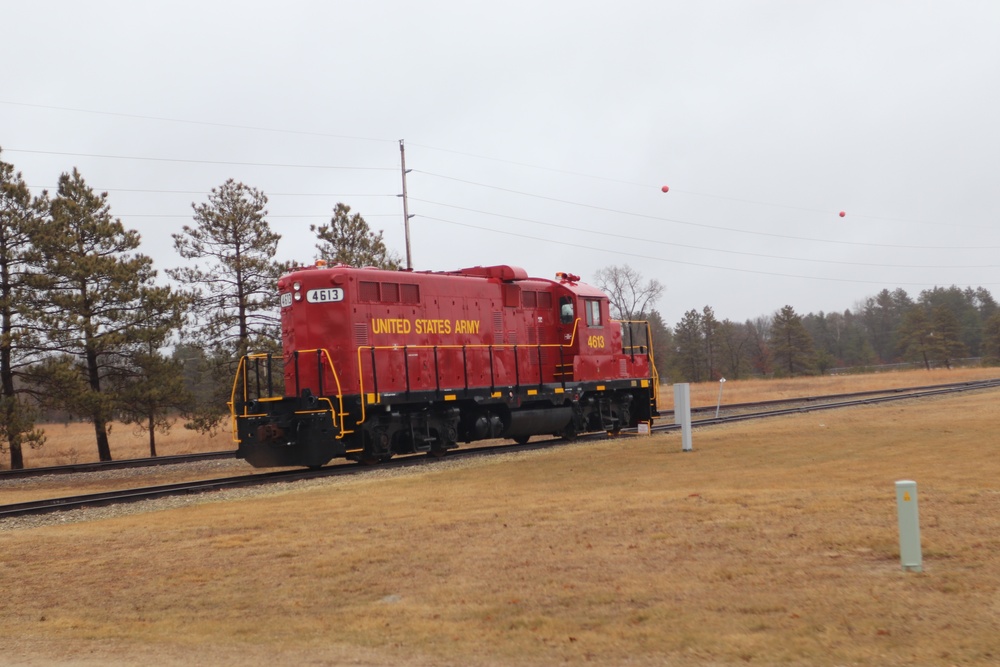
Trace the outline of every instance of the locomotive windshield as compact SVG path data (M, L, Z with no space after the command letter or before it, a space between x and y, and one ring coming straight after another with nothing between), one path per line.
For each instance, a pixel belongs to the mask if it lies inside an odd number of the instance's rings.
M560 320L562 324L572 324L574 320L574 309L572 297L560 297L559 301L560 305Z
M587 325L596 327L601 325L601 304L599 300L592 300L588 299L585 303L586 307L587 321Z

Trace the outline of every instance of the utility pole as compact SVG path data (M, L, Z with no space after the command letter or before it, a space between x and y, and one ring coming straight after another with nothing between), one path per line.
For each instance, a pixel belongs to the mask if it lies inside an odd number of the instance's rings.
M406 252L406 270L412 270L411 249L410 240L409 221L412 216L408 212L408 203L407 194L406 175L408 171L405 166L405 155L404 140L399 140L401 159L402 187L402 195L404 219L405 240Z

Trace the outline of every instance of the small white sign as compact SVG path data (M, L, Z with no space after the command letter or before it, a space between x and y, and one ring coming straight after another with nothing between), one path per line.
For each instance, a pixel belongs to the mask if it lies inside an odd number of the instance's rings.
M343 300L345 291L341 288L326 288L324 289L317 289L309 290L306 295L307 302L312 303L324 303L339 302Z
M650 435L650 426L649 422L642 421L638 423L637 427L637 431L639 435Z
M280 293L280 304L281 308L285 308L291 306L293 302L293 298L291 292Z

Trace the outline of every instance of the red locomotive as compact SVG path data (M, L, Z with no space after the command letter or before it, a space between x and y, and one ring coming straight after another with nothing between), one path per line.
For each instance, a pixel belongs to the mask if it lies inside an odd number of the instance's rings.
M387 460L396 454L426 452L439 456L459 443L491 438L510 438L521 444L537 434L571 438L584 431L615 431L655 417L657 381L651 361L648 326L640 326L646 344L623 347L622 323L610 319L608 296L571 275L557 273L557 281L528 277L524 269L508 266L475 267L452 272L411 272L318 265L295 270L279 279L283 359L253 354L241 360L230 404L239 456L256 466L321 466L337 456L370 463Z

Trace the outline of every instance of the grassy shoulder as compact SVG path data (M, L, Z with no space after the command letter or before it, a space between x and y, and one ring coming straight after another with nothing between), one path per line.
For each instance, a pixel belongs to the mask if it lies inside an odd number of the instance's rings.
M999 410L994 391L790 417L696 431L693 453L681 453L679 435L635 437L487 461L282 490L271 495L223 503L204 500L183 509L0 533L0 568L6 585L0 612L6 636L19 638L23 663L138 664L154 656L199 664L280 664L306 656L320 664L540 665L591 661L597 664L994 664L1000 654L997 559L1000 462L991 445ZM904 573L899 562L893 481L906 478L919 482L925 572Z

